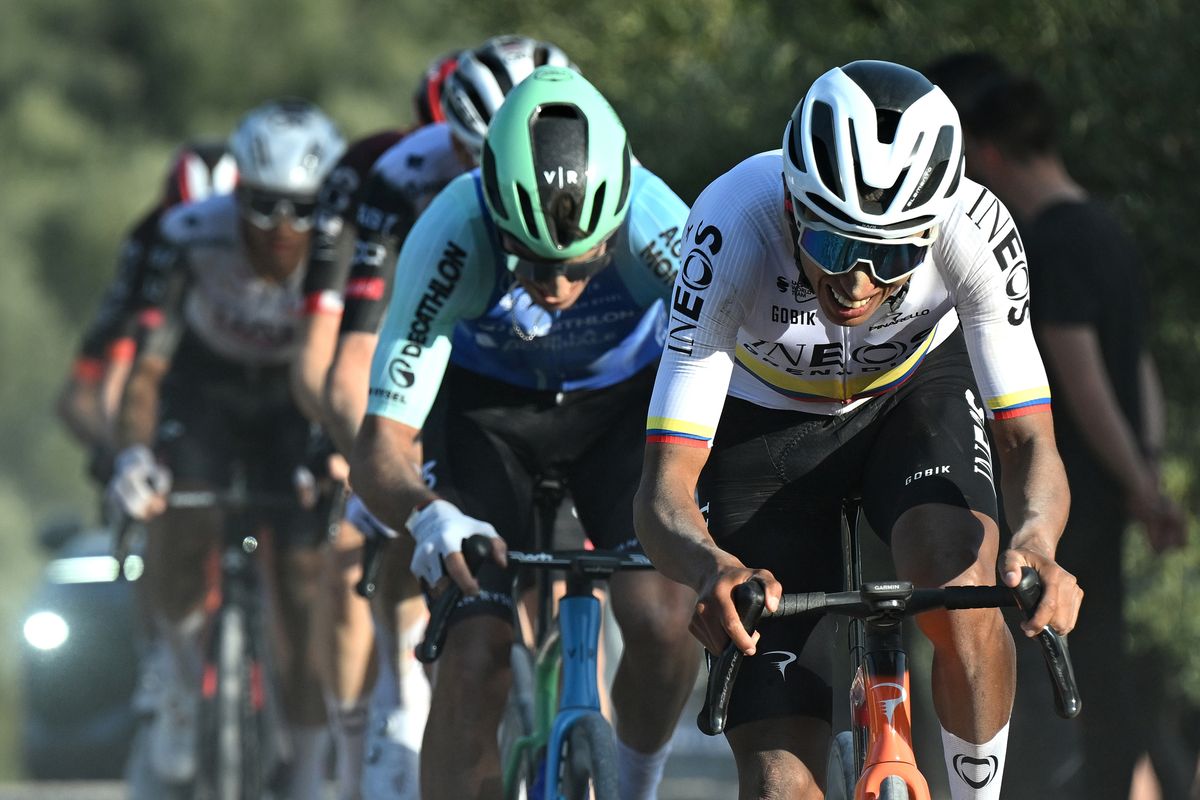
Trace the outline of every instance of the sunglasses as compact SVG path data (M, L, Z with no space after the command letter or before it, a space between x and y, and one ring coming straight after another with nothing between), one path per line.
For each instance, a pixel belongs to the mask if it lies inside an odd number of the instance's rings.
M238 189L238 205L241 216L257 228L264 230L271 230L279 226L285 218L289 220L292 228L299 232L307 231L313 224L317 204L315 198L290 196L246 187Z
M925 261L930 247L937 235L937 229L932 229L919 241L905 241L900 243L854 239L830 230L816 227L805 221L801 226L798 241L799 248L826 274L837 275L853 270L859 263L866 263L876 282L886 284L898 281L909 275Z
M568 261L544 259L531 252L508 234L502 234L501 241L504 251L517 258L516 264L511 269L516 276L537 283L549 283L561 276L573 283L593 277L605 268L611 261L611 254L607 247L607 239L603 249L596 255L584 261Z

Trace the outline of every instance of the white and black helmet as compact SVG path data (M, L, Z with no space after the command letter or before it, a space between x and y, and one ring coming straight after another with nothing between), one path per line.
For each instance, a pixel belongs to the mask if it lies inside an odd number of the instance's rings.
M243 117L230 139L230 149L237 163L241 184L278 193L301 196L315 195L326 175L344 152L345 142L332 120L314 105L302 100L281 100L267 103L252 110Z
M855 237L892 240L922 238L945 217L951 207L963 173L963 136L957 112L945 94L917 71L891 62L858 61L830 70L816 80L794 111L783 136L784 176L798 222L804 213L835 230Z
M455 136L478 158L482 151L483 142L491 119L511 89L526 78L538 67L546 65L566 67L577 70L563 50L550 43L519 35L504 35L491 38L478 48L461 54L455 69L444 82L441 93L442 111Z

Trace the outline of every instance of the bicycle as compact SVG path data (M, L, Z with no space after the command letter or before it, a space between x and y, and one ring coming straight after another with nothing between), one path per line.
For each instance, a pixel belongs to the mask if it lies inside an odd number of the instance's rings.
M849 642L853 674L849 693L851 729L834 735L827 762L826 800L930 800L928 784L917 767L912 743L908 659L902 643L903 618L929 610L1018 607L1029 616L1036 607L1042 590L1036 572L1026 566L1018 586L956 586L939 589L920 589L905 581L862 582L857 530L860 507L856 499L843 504L843 546L846 592L783 594L776 612L765 611L765 586L755 579L734 588L734 600L745 630L751 634L760 618L829 613L850 617ZM728 703L743 654L730 643L719 657L712 658L704 705L696 721L701 731L712 736L724 731ZM1054 690L1056 708L1060 716L1073 719L1082 708L1065 637L1048 628L1038 635Z
M206 620L197 722L195 775L188 784L162 787L171 797L187 797L196 800L257 800L278 796L291 753L275 678L276 668L269 643L273 634L264 600L265 587L259 562L260 550L266 550L270 529L257 518L266 512L295 509L297 501L293 495L252 492L247 488L244 470L237 469L228 490L173 491L167 495L167 507L174 509L220 509L226 513L219 547L206 564L209 588L204 601ZM120 526L115 551L123 553L129 525Z
M508 551L509 565L520 569L561 570L566 572L566 594L559 600L557 616L552 615L553 599L548 579L538 581L536 653L531 654L519 641L514 648L513 688L510 705L500 730L504 799L561 798L581 800L590 796L597 800L616 800L618 791L615 736L600 708L600 691L597 676L597 654L601 631L601 603L592 592L598 582L608 580L617 570L654 568L644 554L578 550L544 550L528 552ZM443 648L449 615L461 597L461 590L454 584L433 601L425 638L417 649L417 658L426 664L436 660ZM552 529L561 484L544 478L534 496L539 520L534 534ZM475 536L464 541L463 552L473 573L491 555L487 537Z

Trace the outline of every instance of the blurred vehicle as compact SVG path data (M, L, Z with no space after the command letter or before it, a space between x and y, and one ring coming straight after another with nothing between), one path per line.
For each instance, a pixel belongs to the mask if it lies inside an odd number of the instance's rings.
M134 584L128 580L118 580L117 561L110 555L112 536L107 529L88 529L75 520L46 524L39 533L39 543L53 553L23 614L20 658L22 711L20 736L24 771L36 779L98 779L121 777L137 722L130 705L137 678ZM133 554L126 559L126 574L133 580L140 574L141 559Z

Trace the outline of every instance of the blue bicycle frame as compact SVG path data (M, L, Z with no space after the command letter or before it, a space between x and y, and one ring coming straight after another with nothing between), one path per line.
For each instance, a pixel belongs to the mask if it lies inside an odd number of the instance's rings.
M597 644L599 640L601 619L601 603L591 594L589 580L586 593L569 594L560 601L558 619L562 658L562 688L559 707L550 735L544 767L545 798L558 798L558 759L548 755L561 753L568 734L573 724L583 717L600 713L600 696L597 681Z

